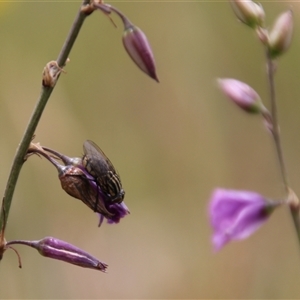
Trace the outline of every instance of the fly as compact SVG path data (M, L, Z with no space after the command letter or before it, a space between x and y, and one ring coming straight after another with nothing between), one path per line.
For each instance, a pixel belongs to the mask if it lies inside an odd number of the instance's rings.
M123 190L120 177L111 162L101 149L93 142L88 140L83 143L84 155L82 161L85 168L89 174L95 178L95 181L105 195L106 196L106 200L112 204L115 203L121 203L123 200L125 195L125 191Z

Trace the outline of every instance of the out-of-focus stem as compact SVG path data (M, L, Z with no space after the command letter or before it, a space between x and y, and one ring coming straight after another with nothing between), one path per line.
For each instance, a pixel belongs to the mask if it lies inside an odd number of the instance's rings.
M274 62L267 51L266 55L267 63L267 71L269 87L270 95L271 108L272 122L272 132L279 162L281 174L285 190L286 190L287 198L289 198L292 192L289 186L288 176L283 154L279 127L277 106L275 88L274 78L275 68ZM300 244L300 227L299 210L299 206L297 202L297 205L289 205L291 214L296 231L299 242Z

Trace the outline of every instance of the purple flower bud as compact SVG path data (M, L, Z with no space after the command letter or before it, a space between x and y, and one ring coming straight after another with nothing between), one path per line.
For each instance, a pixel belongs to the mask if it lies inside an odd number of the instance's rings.
M119 16L122 21L124 25L123 44L128 54L138 67L152 78L158 82L159 82L156 72L154 57L151 47L146 36L141 29L131 23L129 19L120 11L116 8L110 5L102 3L94 3L94 6L99 9L103 12L107 14L114 12Z
M147 74L152 78L158 82L159 82L156 72L154 57L149 43L145 34L137 27L131 24L125 28L123 35L123 44L126 50L129 55L139 68Z
M244 110L249 113L262 113L265 109L258 94L257 94L255 90L248 85L240 81L233 79L218 79L219 86L225 95L230 99L237 105Z
M7 246L14 244L21 244L29 246L36 249L42 255L50 258L59 260L76 265L82 267L98 270L105 272L108 265L100 261L88 253L77 247L64 241L51 237L46 237L41 240L37 241L27 241L21 240L11 241L7 243Z
M291 43L293 31L293 14L291 10L288 10L280 15L275 22L274 26L269 35L269 53L271 58L275 58L287 51Z
M212 241L215 251L220 250L224 245L233 240L241 240L247 238L266 222L272 211L281 203L268 200L259 194L254 192L222 189L218 188L213 193L210 200L209 213L212 229L213 227L213 236Z
M232 7L234 12L239 20L252 28L254 28L258 26L262 26L265 18L265 14L263 9L261 5L254 2L250 0L244 1L246 0L230 0L230 3Z

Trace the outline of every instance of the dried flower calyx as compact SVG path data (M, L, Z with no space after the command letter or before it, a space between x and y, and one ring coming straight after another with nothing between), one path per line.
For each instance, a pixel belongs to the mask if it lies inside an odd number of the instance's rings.
M32 143L28 151L29 154L33 153L44 156L57 168L62 188L71 196L80 200L84 203L91 209L102 216L101 223L105 217L109 223L117 223L124 217L129 214L129 210L123 201L125 193L122 186L119 174L115 170L112 164L109 160L96 144L90 141L86 141L84 145L85 153L82 159L78 157L72 158L68 157L56 151L46 147L42 147L38 144ZM62 161L64 165L58 164L58 159Z

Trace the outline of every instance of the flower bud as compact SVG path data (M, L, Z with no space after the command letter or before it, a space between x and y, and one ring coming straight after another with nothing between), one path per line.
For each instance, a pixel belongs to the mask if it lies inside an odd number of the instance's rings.
M264 109L264 107L259 96L253 88L246 84L240 81L233 79L218 79L219 86L223 93L237 105L245 111L249 113L261 113Z
M280 15L275 22L273 28L270 33L269 36L269 54L271 58L275 58L287 51L291 43L293 31L293 14L291 10L288 10Z
M258 26L262 26L265 18L265 14L263 9L261 5L249 0L250 1L240 0L230 0L230 3L232 7L234 12L239 20L252 28L256 28Z
M251 235L260 227L265 223L270 215L274 210L278 206L283 203L268 200L260 194L254 192L222 189L218 188L213 193L210 201L209 214L213 231L213 235L212 242L215 250L217 251L221 249L224 245L233 240L240 240L248 238Z
M131 25L125 28L123 35L123 44L126 50L129 55L139 68L147 74L152 78L158 82L159 82L158 77L157 79L154 57L150 45L145 34L137 27L131 24Z
M6 244L8 245L17 244L21 244L29 246L36 249L43 256L73 264L81 267L93 269L98 270L105 272L108 265L100 261L88 253L77 247L64 241L51 237L46 237L41 240L37 241L29 241L21 240L11 241Z
M141 29L131 23L129 19L120 11L114 7L110 5L102 3L94 3L94 6L99 9L103 12L107 14L113 12L119 16L122 21L124 25L123 40L123 44L128 54L138 67L152 78L158 82L159 82L156 72L154 57L149 43L146 36Z

